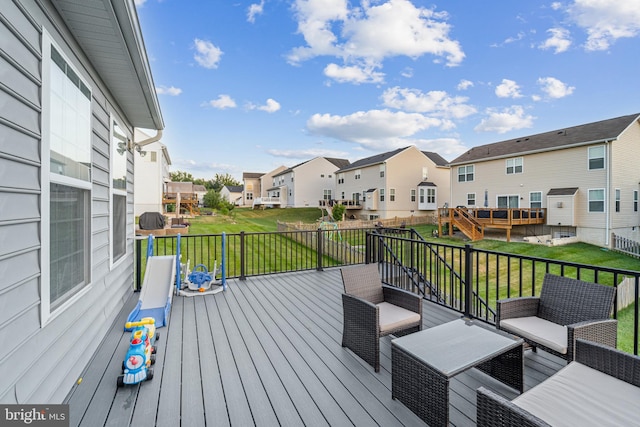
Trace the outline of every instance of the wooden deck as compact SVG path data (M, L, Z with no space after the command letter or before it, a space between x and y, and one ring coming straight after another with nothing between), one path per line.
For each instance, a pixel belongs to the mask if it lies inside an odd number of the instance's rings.
M81 383L71 390L65 402L69 403L71 426L270 426L347 426L417 426L425 424L399 402L391 399L391 348L389 336L381 341L381 370L378 374L348 350L341 347L342 321L341 282L339 269L330 269L322 272L299 272L249 278L245 281L229 280L227 292L201 297L174 297L169 327L158 329L160 335L154 379L136 386L116 388L116 377L120 374L129 334L122 331L126 316L135 304L139 294L133 294L85 372ZM452 380L451 411L452 424L459 426L475 426L475 389L484 385L510 398L517 393L473 368ZM527 351L526 355L525 391L563 367L565 362L541 351L534 353ZM458 318L459 314L424 301L424 328L430 327Z

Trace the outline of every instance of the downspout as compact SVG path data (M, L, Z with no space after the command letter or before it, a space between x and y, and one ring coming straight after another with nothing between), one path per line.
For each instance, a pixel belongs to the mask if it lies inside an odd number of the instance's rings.
M159 141L162 137L163 133L163 129L158 129L156 135L138 142L134 141L134 145L137 146L142 147L149 144Z
M605 223L605 245L608 249L610 243L609 238L610 231L611 227L610 220L611 222L611 216L610 212L612 207L611 202L611 187L610 189L611 181L611 146L610 141L605 141L606 152L607 160L606 183L606 193L605 198L607 202L606 206Z

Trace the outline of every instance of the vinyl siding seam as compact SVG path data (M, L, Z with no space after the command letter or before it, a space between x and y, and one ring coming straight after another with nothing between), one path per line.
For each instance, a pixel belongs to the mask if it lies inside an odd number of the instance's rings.
M41 166L41 162L31 160L20 157L5 153L1 152L0 153L0 158L1 158L23 164L36 167L40 167ZM1 185L0 188L2 188Z
M2 117L0 117L0 123L12 129L22 133L35 139L40 139L41 135L30 130L20 126Z
M29 42L18 30L4 15L5 14L0 13L0 20L5 26L16 38L20 40L25 47L37 58L40 60L42 59L41 53L38 47L32 46ZM34 28L40 33L42 32L38 26Z
M31 73L24 67L20 63L16 61L4 51L5 50L0 49L0 56L5 60L25 77L35 84L41 87L42 84L41 79Z

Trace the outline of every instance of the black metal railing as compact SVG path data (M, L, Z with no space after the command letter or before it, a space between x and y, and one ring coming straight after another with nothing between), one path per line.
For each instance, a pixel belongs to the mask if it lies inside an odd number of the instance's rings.
M620 290L625 282L627 307L618 306L621 297L616 298L614 315L619 321L619 340L624 350L638 355L640 272L476 249L470 245L461 247L425 241L414 229L373 227L366 229L352 229L222 234L214 235L185 235L180 238L181 263L190 265L205 264L210 270L224 262L226 277L244 279L251 276L310 270L373 262L381 263L384 282L418 293L428 300L455 310L468 317L473 317L495 324L496 303L499 299L539 295L544 273L550 273L613 286ZM154 238L153 255L176 255L178 245L176 236L159 236ZM136 286L139 290L146 262L147 240L137 240Z

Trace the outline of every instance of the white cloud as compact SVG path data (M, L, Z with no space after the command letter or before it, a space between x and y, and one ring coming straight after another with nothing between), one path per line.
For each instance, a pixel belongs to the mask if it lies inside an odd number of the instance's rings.
M234 108L237 106L235 101L228 95L222 94L218 96L218 98L207 102L206 105L221 110L230 108Z
M145 3L148 0L135 0L134 3L136 7L142 7Z
M380 83L384 81L384 73L377 72L371 67L349 66L340 66L331 62L325 67L324 72L325 75L340 83L352 83L356 84L365 83Z
M288 56L289 63L296 64L317 56L331 56L343 59L346 67L355 64L364 64L368 67L379 68L385 59L396 56L407 56L415 59L427 54L435 56L439 62L444 57L448 66L455 66L461 63L465 56L458 41L451 39L449 35L451 27L446 21L448 15L429 9L416 7L409 0L389 0L383 3L363 1L360 6L351 8L346 0L296 0L294 7L298 24L298 31L305 39L305 45L294 48Z
M266 153L276 157L281 157L295 159L308 159L317 157L346 158L348 155L348 153L344 151L329 150L323 149L315 149L290 150L268 149L267 148Z
M158 86L160 87L156 87L156 93L159 95L164 95L177 96L181 94L182 93L182 89L172 86L168 87L164 86Z
M501 84L496 87L495 92L496 96L503 98L518 98L522 97L519 85L515 81L507 79L503 79Z
M451 122L441 119L430 117L417 113L394 112L386 110L379 110L361 111L344 116L325 114L314 114L307 122L307 128L311 134L321 135L345 141L357 143L368 149L376 150L380 149L384 150L405 146L410 143L407 138L430 128L446 127Z
M413 68L409 67L407 67L400 73L402 77L408 78L412 78L414 74L414 72Z
M405 111L423 113L429 113L431 116L445 118L463 118L476 113L475 107L467 104L468 98L460 96L451 96L444 91L431 91L424 93L417 89L413 89L394 87L386 90L382 95L383 102L385 106ZM452 123L443 123L441 127L451 128L456 126Z
M519 106L513 106L499 111L496 109L487 109L486 113L487 117L480 122L474 129L475 131L482 132L495 132L501 134L514 130L532 127L534 118L533 116L525 114L523 107Z
M247 17L247 21L253 23L255 22L255 19L256 15L260 15L263 13L264 5L264 0L261 0L260 3L255 4L251 4L248 9Z
M606 50L619 38L628 38L637 37L640 33L640 8L637 1L603 0L576 0L568 9L571 19L579 26L587 31L588 37L584 48L589 51Z
M198 39L196 38L194 41L196 52L194 58L198 64L205 68L212 69L217 68L220 60L223 53L222 50L209 41Z
M554 2L551 4L551 8L554 10L558 10L562 8L562 3L560 2Z
M281 106L278 102L270 98L266 100L266 104L262 105L257 105L250 103L247 104L247 108L250 110L257 110L264 111L269 113L273 113L278 111L279 109L280 111Z
M552 28L547 30L547 31L551 36L541 44L539 46L540 49L554 49L554 53L561 53L566 51L570 46L572 42L569 37L569 31L563 28Z
M575 89L575 87L567 85L561 81L555 78L551 77L546 77L544 78L539 78L537 81L538 85L541 86L541 90L550 98L559 99L571 95Z
M457 89L460 90L466 90L469 88L474 86L474 84L472 81L464 79L462 79L457 86Z

